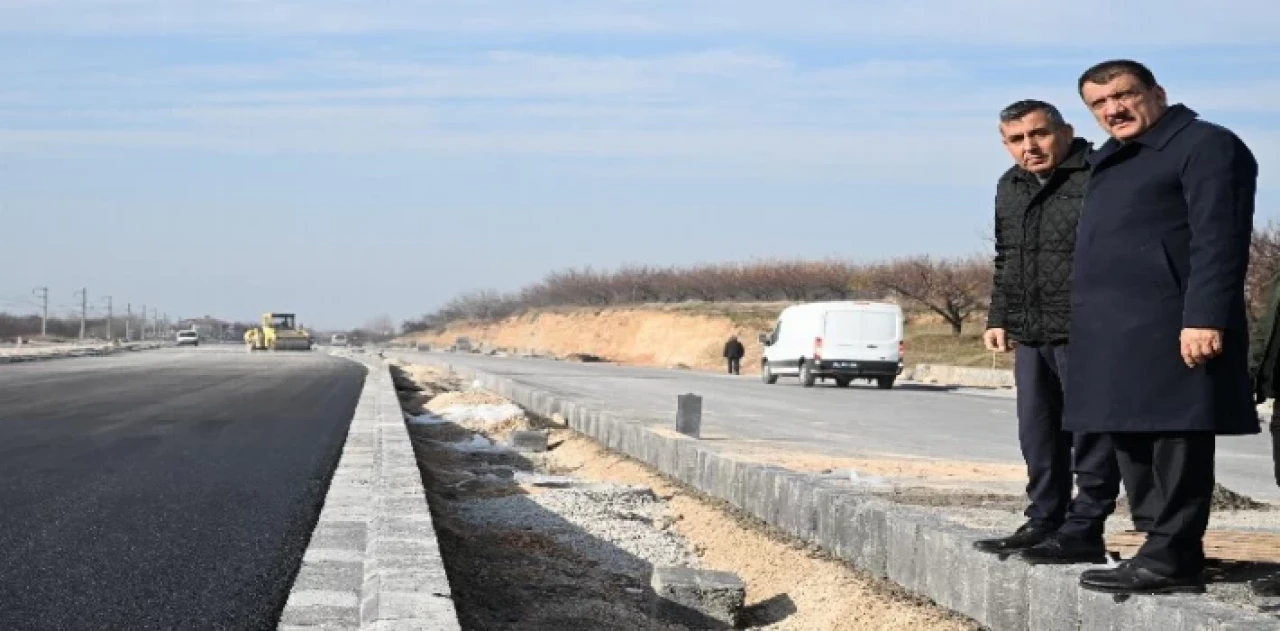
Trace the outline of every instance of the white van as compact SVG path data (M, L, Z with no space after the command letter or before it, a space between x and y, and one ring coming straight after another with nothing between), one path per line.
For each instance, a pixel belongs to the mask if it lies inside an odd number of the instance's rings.
M855 378L872 380L882 389L890 389L903 369L904 339L904 315L900 306L891 303L860 301L835 301L797 305L784 308L772 333L760 334L760 342L765 346L761 372L763 381L768 384L776 383L779 375L795 375L804 387L812 387L817 380L832 379L839 387L847 387Z

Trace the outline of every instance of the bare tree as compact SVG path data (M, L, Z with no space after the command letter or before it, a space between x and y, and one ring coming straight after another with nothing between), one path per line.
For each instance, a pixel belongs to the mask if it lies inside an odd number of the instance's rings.
M1267 306L1265 302L1269 283L1276 273L1280 271L1280 225L1271 220L1265 227L1254 230L1250 251L1250 264L1247 272L1245 289L1249 315L1252 320L1256 320Z
M383 314L371 319L365 324L363 328L368 331L372 339L376 341L380 341L388 339L395 335L395 327L393 319L388 315Z
M990 293L991 269L989 261L985 257L975 256L957 259L934 259L928 256L918 256L896 260L879 266L868 274L867 282L874 288L895 294L914 302L940 315L951 327L954 335L960 335L964 324L972 314L985 308Z
M402 324L406 331L434 330L455 320L477 320L492 321L530 310L562 306L599 307L657 302L708 301L763 301L780 300L803 301L882 297L889 290L941 314L957 328L983 303L990 280L989 257L936 261L927 257L915 257L878 265L862 265L840 260L759 260L748 263L706 264L683 268L629 265L608 273L587 268L551 272L543 280L509 295L484 290L459 296L431 314Z

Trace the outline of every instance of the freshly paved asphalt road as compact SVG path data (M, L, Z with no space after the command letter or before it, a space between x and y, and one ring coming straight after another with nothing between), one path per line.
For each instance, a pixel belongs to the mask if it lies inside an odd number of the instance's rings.
M76 359L0 366L0 629L273 629L313 526L363 384L364 367L322 354L250 355L238 347L153 351L126 356Z
M1022 464L1018 443L1014 398L903 382L886 392L862 382L846 389L820 384L811 389L802 388L795 378L781 377L776 385L766 385L757 377L594 364L574 364L541 359L503 358L469 354L429 353L433 359L489 372L634 418L673 427L677 395L692 392L703 396L703 433L801 452L841 457L908 456ZM1280 492L1273 479L1269 435L1218 438L1217 479L1230 489L1259 499L1280 500ZM410 360L415 353L399 353Z

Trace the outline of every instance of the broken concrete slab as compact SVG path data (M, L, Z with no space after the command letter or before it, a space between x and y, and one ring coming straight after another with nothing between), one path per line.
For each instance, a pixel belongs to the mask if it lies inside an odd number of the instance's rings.
M661 567L654 570L650 584L655 594L654 604L657 614L665 619L699 628L705 628L708 623L713 621L727 628L735 628L738 624L742 609L745 603L745 585L738 576L733 573L677 567Z
M526 453L537 453L546 452L548 447L548 438L546 433L541 431L513 431L508 438L508 443L515 451Z

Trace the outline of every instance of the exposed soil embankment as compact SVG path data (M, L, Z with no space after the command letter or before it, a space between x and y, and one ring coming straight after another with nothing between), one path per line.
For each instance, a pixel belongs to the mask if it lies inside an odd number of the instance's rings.
M416 335L411 339L436 346L448 346L460 336L467 337L475 344L518 352L530 351L562 357L574 354L589 354L614 362L637 365L718 370L723 367L722 350L730 335L737 335L747 348L747 354L742 363L743 373L759 369L761 347L757 340L758 334L769 330L781 306L753 305L731 308L704 309L668 307L548 311L517 316L495 323L454 323L441 333Z
M730 336L735 334L747 349L741 366L744 374L758 374L762 349L757 335L771 330L785 303L691 303L599 309L560 309L530 313L490 323L456 322L439 332L414 334L406 340L446 348L461 336L487 349L570 358L574 355L586 355L621 364L718 371L725 370L722 348ZM911 316L907 325L907 364L931 363L990 368L1009 368L1011 355L986 353L980 340L982 318L976 317L960 336L954 335L948 326L927 315Z

